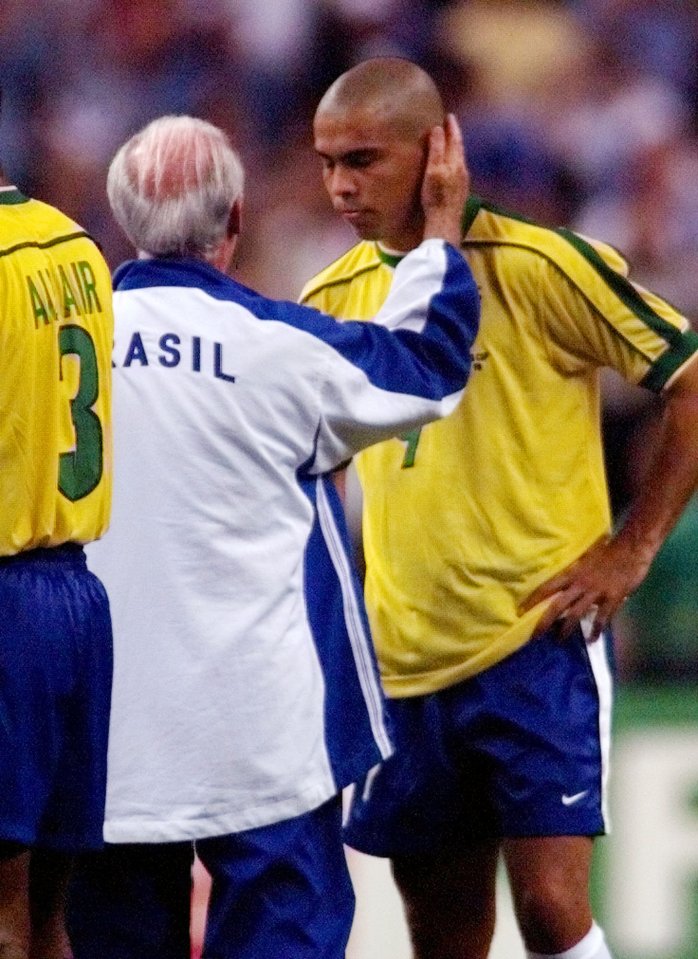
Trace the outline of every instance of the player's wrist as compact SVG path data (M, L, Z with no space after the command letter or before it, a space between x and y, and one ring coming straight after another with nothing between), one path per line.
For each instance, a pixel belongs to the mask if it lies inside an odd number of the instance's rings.
M428 212L426 216L423 236L424 240L433 238L447 241L456 247L460 244L461 233L460 228L460 206L456 214L450 210Z

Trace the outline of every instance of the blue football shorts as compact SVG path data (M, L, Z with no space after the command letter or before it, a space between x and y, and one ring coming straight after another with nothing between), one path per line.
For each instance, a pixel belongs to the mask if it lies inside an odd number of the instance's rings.
M82 547L72 544L49 549L39 549L0 559L0 768L3 772L0 793L0 840L67 852L101 847L103 840L107 746L112 674L112 636L108 600L101 582L88 571Z
M216 959L344 959L354 913L354 896L341 839L341 805L338 797L315 810L286 821L226 836L179 843L107 845L103 851L79 857L71 884L67 911L69 932L75 959L190 959L189 927L192 867L194 848L212 880L202 958Z
M560 641L554 630L535 638L495 666L463 682L429 695L390 701L396 753L353 789L344 834L346 844L373 855L390 857L428 853L503 837L600 835L608 829L606 802L612 695L611 640L609 633L588 646L579 628L568 641Z

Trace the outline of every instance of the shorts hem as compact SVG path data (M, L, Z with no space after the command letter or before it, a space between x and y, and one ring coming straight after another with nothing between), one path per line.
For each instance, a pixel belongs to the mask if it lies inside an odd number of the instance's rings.
M44 849L59 852L78 853L102 850L105 844L102 836L97 837L93 835L85 837L43 836L34 832L29 832L9 827L5 828L0 825L0 842L13 843L31 849Z

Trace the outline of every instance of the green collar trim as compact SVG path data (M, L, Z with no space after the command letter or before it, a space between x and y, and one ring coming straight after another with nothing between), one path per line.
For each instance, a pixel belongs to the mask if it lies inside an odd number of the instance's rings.
M0 205L13 205L28 202L29 198L25 196L15 187L6 187L4 188L0 188Z
M380 260L387 265L394 268L399 264L406 254L407 253L392 253L385 250L376 242L376 248L377 254Z
M464 207L461 224L462 236L465 238L472 224L483 205L482 199L478 196L471 194L468 198ZM379 243L376 243L376 249L379 259L388 266L395 268L406 254L398 254L389 252L382 248Z
M478 195L470 194L465 205L462 218L461 225L462 236L465 238L483 204L482 200Z

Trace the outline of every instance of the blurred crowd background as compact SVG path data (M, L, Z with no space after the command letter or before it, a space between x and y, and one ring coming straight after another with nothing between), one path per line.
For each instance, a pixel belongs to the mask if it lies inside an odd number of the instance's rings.
M0 0L0 74L4 97L0 134L0 157L7 174L26 193L57 205L78 220L101 244L112 268L133 253L111 218L105 196L106 168L118 145L149 120L165 113L192 113L228 130L248 169L244 231L236 276L274 296L296 298L305 280L353 243L351 232L331 212L312 147L311 122L317 100L337 74L366 57L387 54L411 57L431 72L464 128L475 193L552 226L564 225L615 244L630 260L634 279L664 295L691 318L698 319L698 5L692 0ZM621 676L624 680L698 681L698 503L694 500L659 558L645 586L632 598L619 622ZM605 384L604 422L614 511L618 517L647 473L648 437L656 427L659 403L609 377Z

